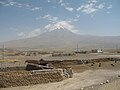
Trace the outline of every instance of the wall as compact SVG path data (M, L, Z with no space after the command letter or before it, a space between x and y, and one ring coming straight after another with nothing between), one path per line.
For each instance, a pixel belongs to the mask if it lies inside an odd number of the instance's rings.
M0 72L0 88L12 87L21 86L25 86L29 85L40 84L52 82L58 82L63 80L63 78L60 72L54 71L56 72L48 72L48 71L35 74L34 72L26 71L18 71L14 72Z

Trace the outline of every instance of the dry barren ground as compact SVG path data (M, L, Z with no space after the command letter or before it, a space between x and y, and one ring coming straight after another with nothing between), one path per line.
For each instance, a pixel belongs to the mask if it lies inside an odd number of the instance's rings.
M114 77L117 77L118 74L120 74L120 71L116 70L118 71L110 70L104 70L98 69L100 70L87 70L83 72L79 73L75 73L73 78L62 81L63 82L51 83L38 85L28 86L16 87L12 88L8 88L0 89L1 90L80 90L80 88L90 86L96 84L101 84L99 83L104 82L108 79L110 79ZM107 90L109 90L108 88Z
M119 89L111 89L114 85L116 88L115 83L118 85L119 82L120 84L120 81L116 81L116 80L107 84L103 85L100 86L100 83L102 83L106 81L107 79L109 80L113 79L119 75L120 75L120 62L117 62L117 63L110 61L112 62L101 62L101 67L98 67L99 64L97 63L94 64L94 66L91 66L91 64L75 65L70 66L73 68L74 73L74 77L69 79L67 79L63 81L55 83L41 84L30 86L13 87L9 88L4 88L0 89L1 90L80 90L80 88L85 87L93 86L95 85L99 85L98 88L94 89L86 89L89 90L120 90L120 86L119 88L118 86ZM109 64L113 64L115 65L114 67Z
M120 79L118 79L108 84L104 85L97 89L100 90L120 90Z

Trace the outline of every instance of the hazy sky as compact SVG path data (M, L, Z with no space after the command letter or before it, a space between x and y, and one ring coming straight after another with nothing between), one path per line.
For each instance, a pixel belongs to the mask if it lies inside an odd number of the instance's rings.
M69 30L75 33L91 35L97 35L112 36L116 36L120 35L120 0L0 0L0 42L5 41L22 38L31 37L39 35L44 32L49 31L55 30L57 28L64 28Z

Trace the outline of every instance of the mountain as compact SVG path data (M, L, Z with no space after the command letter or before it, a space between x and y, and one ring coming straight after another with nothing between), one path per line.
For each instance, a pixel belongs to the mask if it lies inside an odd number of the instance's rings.
M78 43L79 48L85 49L92 48L115 48L116 46L119 47L120 45L120 37L118 36L98 36L82 35L76 34L69 31L65 29L55 29L57 30L52 30L54 31L44 33L36 37L29 38L17 40L6 42L5 41L5 46L9 48L42 48L42 49L46 48L50 49L57 48L55 49L60 48L76 48L76 47Z

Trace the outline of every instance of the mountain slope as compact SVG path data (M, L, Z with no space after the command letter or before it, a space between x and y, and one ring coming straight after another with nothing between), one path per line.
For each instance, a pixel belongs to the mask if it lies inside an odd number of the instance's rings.
M5 41L5 45L6 47L15 48L69 48L67 47L71 48L75 48L78 43L80 49L81 48L115 48L115 47L120 45L120 37L118 36L103 36L105 37L99 36L94 36L84 35L80 35L76 34L64 29L59 29L49 32L44 33L39 36L36 37L23 39L17 40L6 42Z

